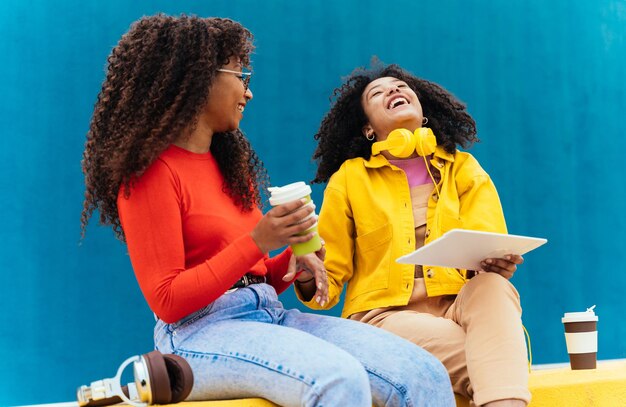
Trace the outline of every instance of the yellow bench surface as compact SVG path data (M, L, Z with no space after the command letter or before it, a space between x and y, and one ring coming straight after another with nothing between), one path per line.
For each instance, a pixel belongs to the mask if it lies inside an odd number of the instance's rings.
M532 370L529 380L529 385L532 395L531 407L557 407L561 406L574 407L626 407L626 360L618 360L614 361L599 361L597 370L571 370L569 366L554 368L538 366ZM185 402L171 406L190 407L275 407L276 405L264 399L248 399L217 401ZM457 407L469 407L469 402L457 396Z
M537 366L531 372L529 379L529 387L532 394L532 400L528 407L626 407L626 360L617 360L613 361L598 361L597 369L587 370L571 370L569 366L556 368ZM469 407L468 401L457 398L457 407Z
M626 407L626 359L610 361L598 361L598 369L573 371L568 367L558 367L547 365L534 367L529 377L529 387L533 397L529 407ZM248 399L209 401L183 402L168 406L189 407L277 407L277 405L266 400L258 398L250 398ZM457 407L468 407L470 402L457 396ZM55 406L61 407L63 404L49 404L50 407Z
M170 406L189 407L276 407L277 405L264 399L258 398L251 398L247 399L232 400L212 401L181 402L181 403L168 405Z

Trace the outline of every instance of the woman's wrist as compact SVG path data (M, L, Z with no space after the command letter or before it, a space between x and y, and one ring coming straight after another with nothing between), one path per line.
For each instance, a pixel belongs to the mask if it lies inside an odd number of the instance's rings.
M259 242L258 238L256 235L255 230L254 230L250 232L250 236L258 248L263 254L267 254L269 253L269 249L267 248Z
M314 281L315 279L315 277L310 277L310 278L303 280L296 279L296 281L295 282L299 284L306 284Z
M309 279L305 279L301 280L296 279L294 284L295 288L299 292L300 298L306 302L311 301L314 297L316 290L315 281L315 277L311 276Z

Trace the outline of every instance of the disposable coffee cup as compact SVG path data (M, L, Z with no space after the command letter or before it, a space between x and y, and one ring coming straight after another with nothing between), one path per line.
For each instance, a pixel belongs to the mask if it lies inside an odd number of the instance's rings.
M577 312L565 313L562 319L564 325L567 350L569 355L571 368L573 370L592 369L596 369L597 353L597 324L598 318L593 311L595 305L584 312Z
M296 182L280 187L272 187L268 188L270 195L269 201L272 206L275 206L302 199L306 199L307 205L315 206L310 196L312 191L309 185L304 182ZM314 232L314 236L309 241L291 245L294 255L299 256L315 252L321 248L321 242L317 227L317 221L312 227L298 234L305 235ZM315 215L314 211L303 220L304 221Z

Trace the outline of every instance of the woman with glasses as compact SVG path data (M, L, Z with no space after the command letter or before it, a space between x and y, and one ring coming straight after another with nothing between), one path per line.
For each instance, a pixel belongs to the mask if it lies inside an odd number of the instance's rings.
M524 259L516 255L484 259L481 273L442 267L425 267L396 263L396 259L415 250L454 228L506 233L506 224L497 192L489 176L469 153L457 150L457 146L467 147L477 140L475 123L461 102L440 86L414 76L395 65L385 66L381 64L370 70L358 69L333 94L336 98L315 136L319 144L313 157L319 161L315 182L327 182L318 226L321 237L327 242L325 262L329 284L329 302L325 305L311 301L314 286L306 280L295 284L300 299L314 309L329 308L337 304L344 284L348 284L341 316L387 330L414 342L438 357L447 368L455 392L472 400L475 405L500 406L525 406L529 401L528 372L519 295L509 280Z
M111 225L119 238L127 243L132 266L142 291L157 320L154 330L155 347L162 352L176 354L188 360L194 374L194 385L189 400L201 400L261 397L283 406L450 406L454 404L450 383L442 365L434 357L404 339L357 322L284 309L276 296L290 285L296 270L303 269L296 280L315 280L315 291L322 304L327 294L323 249L315 254L296 259L289 248L271 259L267 252L308 240L313 236L297 234L311 227L315 219L304 220L314 210L299 201L276 206L263 215L260 210L260 190L267 186L267 176L260 160L238 126L253 95L249 87L249 56L253 48L251 33L239 24L228 19L157 15L136 21L108 57L107 73L95 107L83 157L86 189L82 220L83 232L93 211L97 209L101 223Z

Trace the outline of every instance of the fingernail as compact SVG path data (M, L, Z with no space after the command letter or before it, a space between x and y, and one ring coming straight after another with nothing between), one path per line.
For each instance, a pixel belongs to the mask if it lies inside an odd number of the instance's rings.
M492 262L492 260L491 259L487 259L486 262L487 264L491 264Z
M504 257L508 260L511 260L512 258L512 256L508 255Z
M320 296L319 295L316 299L316 303L317 301L320 306L322 301Z
M301 201L300 202L303 204L304 204L308 201L307 200L303 198L299 200Z
M320 281L317 285L318 290L319 289L322 289L322 284Z
M326 303L326 301L322 301L320 304L320 306L322 306L323 307Z

